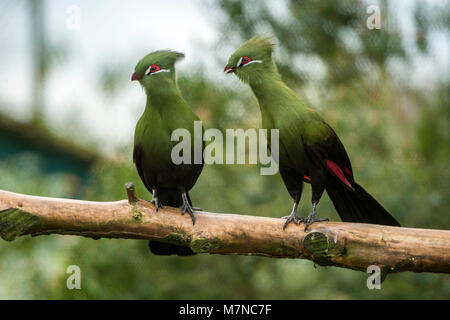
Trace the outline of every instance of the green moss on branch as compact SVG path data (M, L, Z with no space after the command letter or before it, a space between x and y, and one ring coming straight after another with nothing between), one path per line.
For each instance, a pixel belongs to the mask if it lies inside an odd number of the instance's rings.
M7 241L11 241L20 236L24 234L31 229L37 225L40 221L39 217L28 212L17 208L11 208L4 210L0 211L0 237Z
M333 265L332 258L337 255L340 254L339 249L334 240L331 236L325 234L320 232L312 232L305 236L303 243L306 250L308 250L313 256L314 261L320 265L326 266L327 265Z
M196 253L207 253L214 249L218 247L220 242L218 238L211 239L205 238L200 238L193 240L190 244L191 249Z
M191 241L191 236L187 234L181 230L176 230L178 231L174 231L164 238L164 241L173 244L178 245L189 246Z

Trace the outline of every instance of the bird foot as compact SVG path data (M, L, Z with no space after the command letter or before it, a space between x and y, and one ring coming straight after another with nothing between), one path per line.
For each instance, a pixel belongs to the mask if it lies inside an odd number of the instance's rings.
M181 214L184 215L184 213L188 212L191 217L193 224L194 225L195 225L196 219L194 213L194 209L189 202L185 193L183 193L182 196L183 201L183 205L181 207Z
M294 222L297 225L305 221L305 219L303 218L298 217L298 216L297 212L293 211L289 216L285 216L281 218L286 219L286 222L284 223L283 230L285 229L290 222Z
M314 214L315 213L310 213L310 215L302 222L305 222L305 226L304 231L306 232L309 226L314 223L316 222L329 221L329 219L327 218L316 218Z
M157 197L154 197L150 202L154 204L156 209L156 213L157 212L159 208L163 208L163 205L162 204Z
M188 203L184 203L181 207L181 214L184 215L187 211L191 217L194 226L196 219L194 213L194 208Z

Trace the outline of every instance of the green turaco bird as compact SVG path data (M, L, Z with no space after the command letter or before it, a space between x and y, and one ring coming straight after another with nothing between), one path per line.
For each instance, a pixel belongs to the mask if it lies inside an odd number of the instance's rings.
M334 131L319 115L315 110L307 106L296 93L283 82L272 57L274 46L270 37L258 35L249 40L233 53L224 69L225 73L235 73L243 82L248 83L258 101L262 116L262 125L270 134L270 129L279 129L279 171L287 189L294 202L293 208L290 215L285 218L284 229L291 222L299 223L305 222L305 231L313 222L329 220L325 218L317 218L315 214L317 205L325 189L326 190L342 220L350 222L357 222L399 226L399 224L374 198L355 182L350 161L343 145ZM297 215L297 209L302 193L304 182L312 184L312 211L305 220ZM272 141L269 135L268 141Z
M144 89L147 97L145 110L138 122L135 131L133 157L138 173L145 186L153 195L153 202L156 207L156 211L164 205L181 208L182 214L188 212L194 225L195 221L194 210L188 192L195 184L203 168L203 159L196 165L193 160L191 164L174 164L171 155L174 144L171 140L171 133L177 129L187 129L194 138L194 122L200 120L183 98L176 82L175 69L175 63L184 57L182 53L171 51L156 51L147 55L139 61L132 76L131 81L138 80ZM194 254L189 248L163 243L150 241L149 245L152 252L156 254L174 254L183 255ZM193 142L191 155L195 152Z

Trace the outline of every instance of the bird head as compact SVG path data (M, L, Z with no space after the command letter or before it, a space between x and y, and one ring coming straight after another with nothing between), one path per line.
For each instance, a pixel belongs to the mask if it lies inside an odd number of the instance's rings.
M175 63L180 59L184 58L184 54L179 52L167 50L159 50L151 53L147 55L138 62L132 75L131 80L138 80L144 88L149 88L164 82L164 80L172 79L175 80Z
M257 35L252 38L243 44L240 48L235 51L229 59L228 63L225 67L224 72L228 74L234 73L243 81L249 83L253 81L256 81L272 70L275 66L272 59L272 56L274 45L273 37L265 35Z

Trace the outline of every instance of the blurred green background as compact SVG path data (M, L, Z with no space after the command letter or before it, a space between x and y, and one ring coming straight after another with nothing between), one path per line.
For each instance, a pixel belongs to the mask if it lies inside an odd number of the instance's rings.
M185 97L203 121L206 128L248 128L260 126L260 113L255 99L249 89L232 76L221 74L227 58L241 43L257 33L267 32L276 36L278 44L275 57L284 80L304 99L316 108L341 137L351 158L357 180L381 202L406 227L449 229L450 189L449 78L450 15L447 1L237 1L139 1L126 3L117 1L52 1L0 0L0 189L29 194L103 201L125 198L124 182L134 181L139 196L150 199L132 164L132 143L134 126L145 105L144 92L128 80L137 61L149 51L166 48L187 52L187 59L179 64L178 83ZM314 266L310 261L240 256L199 255L191 257L160 257L149 254L146 241L109 239L94 240L71 236L22 237L12 242L0 241L0 299L450 299L449 275L404 273L389 275L380 290L367 290L367 274L345 269ZM290 212L291 200L279 176L260 176L258 166L246 165L207 165L191 193L194 204L208 211L280 217ZM66 269L70 264L81 267L81 290L68 290ZM367 7L373 3L381 9L381 29L367 29ZM340 221L330 201L325 194L318 208L320 216ZM301 215L310 211L310 190L308 186L301 202Z

